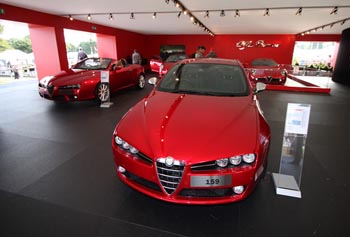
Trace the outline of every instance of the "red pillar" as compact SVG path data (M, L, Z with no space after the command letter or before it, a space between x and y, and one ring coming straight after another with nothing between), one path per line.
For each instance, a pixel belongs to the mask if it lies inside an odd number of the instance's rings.
M63 29L47 26L29 24L30 37L32 43L32 47L35 59L36 68L39 80L45 76L51 75L55 74L60 71L68 68L68 62L66 54L66 48L64 38Z
M96 34L97 45L98 53L99 57L105 57L118 59L117 55L116 38L115 36L100 34Z

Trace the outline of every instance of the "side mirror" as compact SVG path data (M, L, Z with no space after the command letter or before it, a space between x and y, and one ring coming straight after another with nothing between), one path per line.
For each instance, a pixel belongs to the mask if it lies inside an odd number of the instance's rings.
M254 90L254 94L256 94L260 92L265 90L266 88L266 84L259 82L257 82Z
M156 77L151 77L150 79L149 77L148 83L154 86L157 84L158 78Z

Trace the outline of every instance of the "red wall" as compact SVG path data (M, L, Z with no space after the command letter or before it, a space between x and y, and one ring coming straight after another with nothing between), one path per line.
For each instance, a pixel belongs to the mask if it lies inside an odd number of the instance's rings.
M203 45L207 48L206 52L207 54L212 47L220 58L238 59L243 63L259 57L269 57L275 59L277 62L286 64L291 63L294 47L295 39L295 35L217 35L214 37L203 35L155 35L151 36L147 36L147 47L144 53L148 58L155 54L159 54L160 46L164 44L185 45L186 49L186 54L191 55L196 49L198 45ZM259 40L263 40L267 44L279 44L279 48L267 47L264 48L260 47L253 47L240 50L235 44L243 40L244 41L250 41L254 44Z

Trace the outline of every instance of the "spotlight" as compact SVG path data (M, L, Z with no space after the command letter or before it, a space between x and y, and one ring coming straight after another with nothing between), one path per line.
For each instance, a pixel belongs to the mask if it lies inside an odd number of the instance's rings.
M130 16L130 19L135 19L134 13L132 12Z
M336 15L338 11L338 7L336 7L338 6L334 7L330 13L330 15L334 15L332 14Z
M340 25L344 25L346 21L346 19L344 20L340 23Z
M176 1L175 5L178 9L179 8L182 6L177 2Z
M190 16L190 20L193 22L195 20L193 16Z
M165 0L165 3L168 4L169 4L169 1L171 0Z
M88 14L87 19L90 20L92 19L91 14Z
M334 24L335 23L330 24L330 28L331 28L335 25Z
M72 21L74 20L72 16L73 15L69 15L69 20Z
M109 20L113 21L111 20L113 20L113 16L111 12L110 14L109 16Z
M221 10L220 17L224 17L225 15L225 11L223 10Z
M234 17L240 17L240 11L237 9L236 8Z
M209 18L209 12L208 9L205 13L204 18Z
M302 13L302 8L300 7L295 14L295 15L300 16Z
M153 19L156 19L157 15L157 13L155 11L153 14Z
M270 16L270 13L269 8L266 8L265 12L263 16Z
M182 11L180 11L177 16L179 18L180 18Z
M187 12L189 11L185 10L183 11L184 15L187 15L189 13Z

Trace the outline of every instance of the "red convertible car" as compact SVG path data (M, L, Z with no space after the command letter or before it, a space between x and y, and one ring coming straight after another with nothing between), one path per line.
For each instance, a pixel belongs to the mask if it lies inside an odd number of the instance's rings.
M74 101L96 99L103 102L109 98L109 93L117 91L127 87L136 86L142 89L145 85L145 76L143 68L139 65L128 65L125 59L118 60L109 58L99 58L88 58L77 63L70 69L53 76L47 76L39 81L39 95L44 98L52 100ZM101 83L102 71L106 71L109 76L109 89L107 83Z
M156 77L150 78L148 83L156 85L152 92L128 111L116 126L112 138L112 146L116 171L120 179L131 187L145 194L158 199L170 202L184 204L218 204L239 201L251 194L257 184L266 171L267 159L270 141L270 128L262 114L257 98L257 93L265 89L265 84L259 82L252 88L241 65L237 60L215 59L200 58L183 60L174 65L164 77L158 82Z
M286 81L287 77L287 69L285 65L281 64L279 64L272 59L266 58L257 58L259 59L254 59L251 63L245 64L245 68L246 67L248 72L248 76L250 80L253 84L257 82L262 82L268 84L275 84L284 85Z

